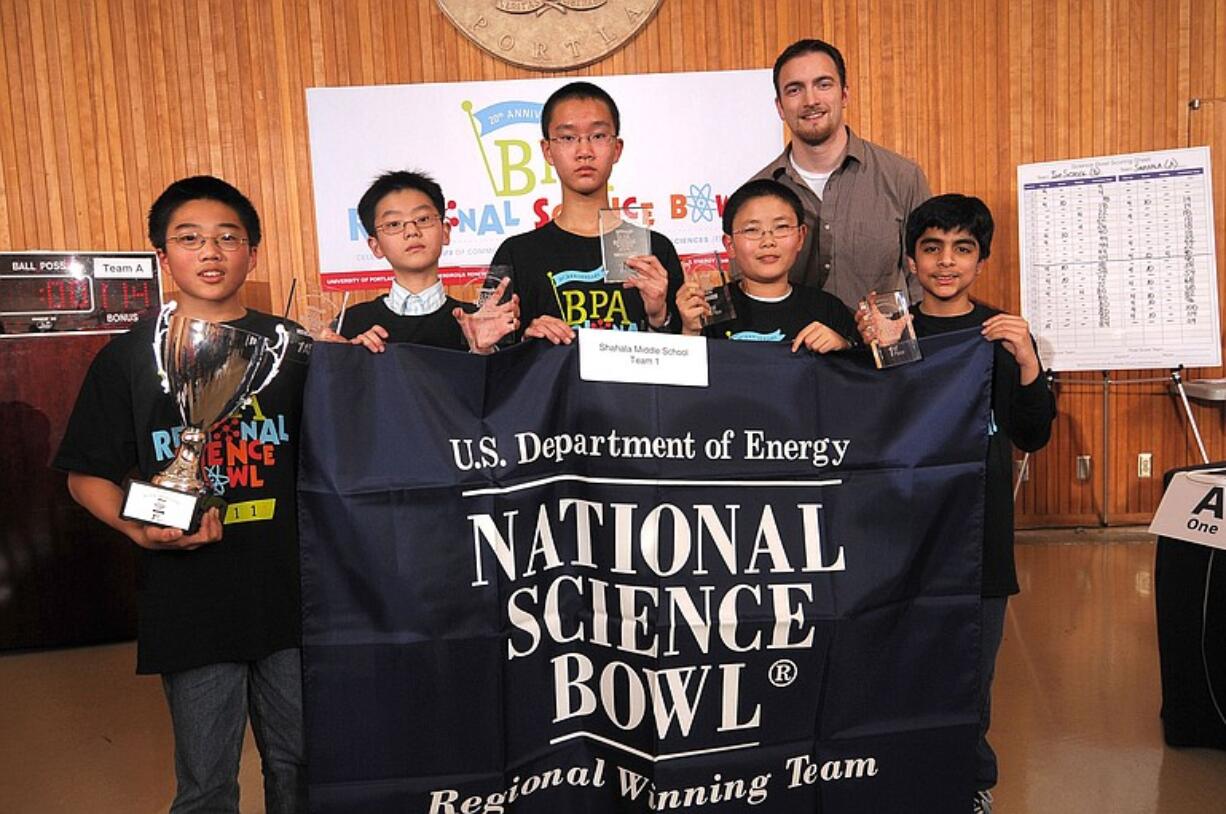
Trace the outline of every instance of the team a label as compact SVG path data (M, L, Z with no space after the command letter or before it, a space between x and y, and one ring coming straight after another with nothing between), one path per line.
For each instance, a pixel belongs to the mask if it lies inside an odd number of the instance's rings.
M152 260L146 257L94 257L93 262L94 276L99 279L149 279L153 277L154 267Z

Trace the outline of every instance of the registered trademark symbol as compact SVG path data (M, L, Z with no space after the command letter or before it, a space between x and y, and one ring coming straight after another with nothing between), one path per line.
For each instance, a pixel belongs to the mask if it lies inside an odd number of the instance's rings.
M770 682L776 687L782 688L791 685L796 679L798 675L798 668L795 662L789 659L784 658L776 661L770 666L768 675Z

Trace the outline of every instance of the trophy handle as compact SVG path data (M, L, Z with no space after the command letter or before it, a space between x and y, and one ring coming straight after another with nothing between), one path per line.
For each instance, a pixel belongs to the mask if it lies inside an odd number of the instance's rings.
M152 343L157 373L164 393L169 394L171 390L168 376L165 369L163 353L165 337L168 331L170 318L177 307L177 301L171 299L160 309L156 324L154 338Z
M289 334L283 325L277 324L276 329L278 337L277 343L267 351L272 355L273 360L270 370L264 379L259 385L249 392L243 402L250 403L250 399L267 387L276 376L288 350L289 344Z

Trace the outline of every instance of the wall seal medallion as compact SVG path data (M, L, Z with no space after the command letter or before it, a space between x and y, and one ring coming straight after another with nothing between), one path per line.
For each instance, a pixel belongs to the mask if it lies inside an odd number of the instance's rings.
M583 66L601 59L627 43L654 15L663 0L437 0L439 6L454 25L478 46L497 57L513 64L537 70L559 70Z

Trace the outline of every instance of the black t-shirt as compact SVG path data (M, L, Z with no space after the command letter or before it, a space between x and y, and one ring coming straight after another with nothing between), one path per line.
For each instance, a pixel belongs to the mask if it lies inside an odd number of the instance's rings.
M341 332L346 339L351 339L377 325L383 327L388 333L387 341L394 343L410 343L457 350L469 350L459 324L452 313L456 306L470 312L475 310L475 306L448 297L442 306L430 314L406 316L395 313L386 304L385 297L381 296L373 300L356 305L346 310Z
M844 337L853 345L857 343L858 333L852 315L839 299L819 289L810 287L793 285L789 294L781 300L772 302L756 299L745 293L738 284L731 287L731 298L736 314L734 319L706 326L702 334L709 338L724 338L743 341L778 342L792 341L806 326L815 321L820 322Z
M521 325L527 326L540 315L559 317L570 326L619 330L648 330L648 323L641 296L637 289L617 283L605 283L599 237L585 237L563 230L553 220L538 229L508 238L497 250L491 264L512 266L513 291L520 295ZM677 332L680 318L675 314L675 297L682 281L682 268L675 249L666 236L653 231L650 236L652 253L668 273L667 307L670 318L666 330Z
M1000 342L995 342L988 455L985 479L985 528L982 595L986 597L1006 596L1018 592L1013 546L1014 536L1014 506L1012 492L1013 469L1010 442L1023 451L1032 452L1042 448L1049 439L1056 406L1045 375L1040 374L1030 385L1021 386L1019 364ZM1001 312L976 302L971 313L953 317L936 317L923 314L918 305L912 307L913 323L918 337L922 337L980 326L990 317Z
M249 310L244 317L226 324L276 340L276 325L285 325L292 341L278 375L250 404L216 426L204 448L202 458L205 483L228 504L222 540L191 551L153 551L141 548L138 588L138 673L167 673L215 663L256 660L278 650L300 646L301 636L296 483L300 414L310 341L294 323ZM121 485L128 476L146 481L171 463L183 423L173 397L161 391L152 346L156 320L146 320L111 341L98 354L87 373L54 463L57 469L100 477Z

